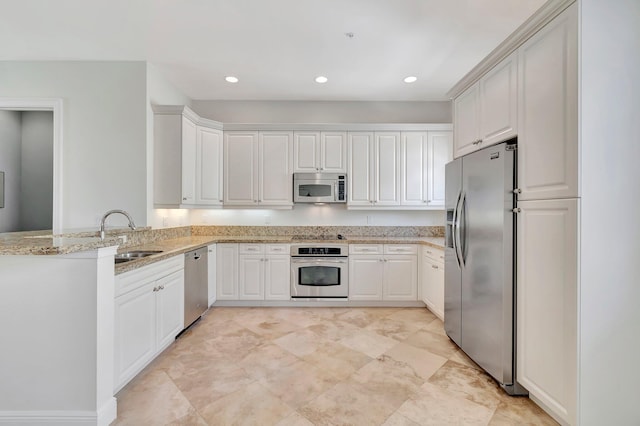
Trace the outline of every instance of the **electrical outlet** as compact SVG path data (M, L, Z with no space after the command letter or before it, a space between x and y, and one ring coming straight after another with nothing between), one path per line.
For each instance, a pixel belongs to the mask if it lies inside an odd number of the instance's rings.
M166 216L162 218L162 226L164 227L168 227L168 219Z
M264 222L265 224L269 224L271 223L271 219L270 215L265 215L264 218Z
M367 225L372 225L373 223L373 216L369 215L367 215L366 218Z

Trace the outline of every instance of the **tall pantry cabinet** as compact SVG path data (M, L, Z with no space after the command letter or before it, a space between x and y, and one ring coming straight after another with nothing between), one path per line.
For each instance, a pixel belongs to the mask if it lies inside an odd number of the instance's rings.
M452 92L460 93L454 100L454 153L456 157L517 135L518 155L516 226L517 255L516 264L516 334L517 381L529 391L531 399L562 423L577 424L578 292L578 222L580 207L578 180L578 56L577 3L556 1L548 5L556 7L534 32L524 24L525 31L511 37L519 42L498 61L493 56L494 65L481 64L482 72L474 70ZM501 108L487 108L492 104L501 104ZM487 119L484 114L490 110L493 116Z

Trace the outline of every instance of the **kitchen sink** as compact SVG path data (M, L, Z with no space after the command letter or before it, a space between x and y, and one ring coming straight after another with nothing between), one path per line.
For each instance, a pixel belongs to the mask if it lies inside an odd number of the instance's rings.
M156 254L163 252L160 250L133 250L127 252L119 253L114 256L115 264L123 263L147 257Z

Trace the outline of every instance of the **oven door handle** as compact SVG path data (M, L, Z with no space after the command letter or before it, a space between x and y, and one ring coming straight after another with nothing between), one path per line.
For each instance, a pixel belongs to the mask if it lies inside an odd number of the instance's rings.
M292 258L290 262L298 264L303 263L319 263L338 264L346 264L347 260L338 260L316 259L300 259Z

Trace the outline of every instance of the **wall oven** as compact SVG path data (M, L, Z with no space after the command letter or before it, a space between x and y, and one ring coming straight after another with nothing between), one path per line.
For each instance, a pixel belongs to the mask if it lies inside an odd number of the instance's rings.
M340 299L347 300L348 294L348 246L344 244L303 244L291 246L291 297L295 300Z

